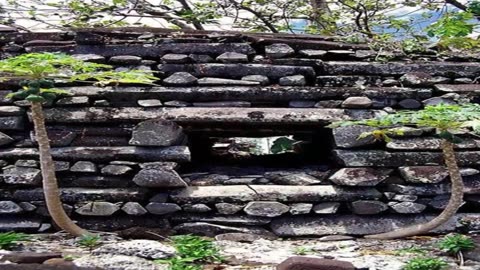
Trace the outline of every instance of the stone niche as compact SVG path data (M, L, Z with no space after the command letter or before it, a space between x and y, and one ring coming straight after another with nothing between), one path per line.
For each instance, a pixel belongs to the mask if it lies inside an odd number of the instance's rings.
M191 233L212 236L224 233L247 233L270 237L317 236L334 234L361 235L383 232L430 219L446 206L450 190L437 139L430 129L402 127L404 136L395 136L386 144L368 137L357 138L370 128L355 126L330 129L324 127L334 121L369 118L403 109L417 110L439 102L453 104L465 100L477 101L479 86L473 82L480 72L477 56L400 55L394 52L375 52L366 45L341 43L308 36L249 34L221 32L178 32L150 29L148 34L144 29L118 31L87 29L69 33L0 33L0 43L3 49L13 55L29 52L64 52L86 61L112 64L117 70L138 69L150 71L159 78L155 86L123 85L116 87L101 87L70 84L59 87L70 92L73 96L58 99L45 107L45 117L65 210L78 224L90 230L177 233ZM16 83L5 81L0 86L0 231L46 232L55 230L45 206L35 137L25 104L7 98ZM480 231L480 165L480 144L478 138L466 138L457 146L459 162L465 182L465 202L456 217L435 232ZM392 60L388 63L376 61L385 54Z

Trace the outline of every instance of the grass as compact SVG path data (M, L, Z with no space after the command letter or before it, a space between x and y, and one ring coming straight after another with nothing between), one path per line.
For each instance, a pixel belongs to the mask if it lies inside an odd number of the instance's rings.
M443 260L438 258L430 257L417 257L408 261L403 270L440 270L444 269L449 265Z
M7 249L7 250L12 248L20 242L23 241L29 241L31 238L31 236L27 234L21 233L11 232L8 232L4 233L0 233L0 249Z
M171 238L174 246L177 251L177 255L172 258L164 260L156 260L157 263L166 264L170 264L170 270L202 270L202 264L209 263L214 263L223 261L223 257L219 254L219 250L211 240L202 237L190 235L181 235L179 236L175 236Z
M296 247L293 251L294 254L297 255L307 255L313 253L313 252L312 248L311 248L300 246L301 247Z
M90 251L101 244L101 237L97 235L82 235L79 240L77 240L78 245L89 249Z

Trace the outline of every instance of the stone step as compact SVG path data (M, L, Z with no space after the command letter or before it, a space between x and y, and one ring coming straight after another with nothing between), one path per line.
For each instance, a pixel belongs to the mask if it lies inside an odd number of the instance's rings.
M61 160L79 160L102 161L124 160L159 161L190 162L190 152L187 146L156 147L147 147L125 146L113 147L101 146L99 147L70 147L52 148L51 153L54 159ZM38 157L38 150L35 148L11 148L0 150L0 159L20 159L25 158Z
M442 92L448 93L452 93L467 94L472 96L476 96L480 95L480 84L438 84L436 85L435 86L435 90Z
M117 202L128 201L141 201L146 200L148 191L146 189L138 188L68 188L60 188L62 202L69 203L88 201L94 201L98 200L103 201ZM40 201L44 200L43 190L40 188L17 190L14 193L13 198L18 201Z
M221 124L289 124L310 125L321 126L335 121L346 120L350 119L345 110L341 109L309 109L287 108L204 108L197 107L177 108L143 108L135 107L113 108L89 107L91 108L53 108L45 109L45 119L47 123L63 123L67 124L76 123L111 123L112 121L121 122L132 122L157 118L174 121L180 124L210 124L214 123ZM130 151L136 152L132 148Z
M42 219L33 218L15 217L2 217L0 220L0 232L8 232L12 231L19 232L36 232L40 227L42 223ZM1 266L0 268L3 269Z

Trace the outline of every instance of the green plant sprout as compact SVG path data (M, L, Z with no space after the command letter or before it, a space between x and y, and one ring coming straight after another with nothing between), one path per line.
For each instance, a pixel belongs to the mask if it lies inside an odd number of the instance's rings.
M454 144L462 140L455 134L460 133L466 133L473 129L473 131L479 131L480 123L480 104L468 104L454 105L440 104L435 106L427 106L423 110L413 111L401 111L371 119L355 121L342 121L334 123L329 126L333 128L341 126L358 125L364 125L378 128L378 130L361 134L359 137L372 136L377 140L390 140L389 135L400 127L405 126L423 127L434 128L438 137L441 139L441 148L443 153L444 161L449 173L452 186L452 190L450 199L446 207L441 214L428 222L424 224L415 225L390 232L379 234L366 236L366 238L383 239L392 239L418 235L426 233L442 225L454 216L463 203L464 185L456 159L454 149Z
M464 235L458 234L454 234L452 235L448 235L443 238L439 243L439 248L444 251L452 255L456 256L459 262L460 266L464 266L464 261L463 252L475 249L475 244L473 240L469 237Z
M112 71L113 67L108 65L86 62L65 54L55 53L30 53L17 56L0 61L0 81L10 80L19 82L20 90L7 96L17 100L25 100L30 103L31 115L34 126L35 134L38 145L43 183L43 190L48 211L55 223L62 229L75 236L81 236L89 233L75 224L64 211L60 197L60 193L55 173L55 168L52 156L50 152L50 143L46 129L42 104L53 101L59 96L68 95L68 92L53 88L57 81L70 82L80 81L95 84L101 86L111 84L117 85L121 83L138 83L151 84L158 79L149 72L140 70L124 71L120 72Z
M87 235L82 235L78 241L77 242L80 246L88 248L90 251L101 244L101 238L99 235L85 234Z
M24 241L28 241L31 239L30 235L22 233L11 232L7 232L5 233L0 233L0 249L4 249L8 250L15 246L18 242Z
M440 270L445 269L448 265L446 262L441 259L437 258L429 257L418 257L410 260L407 263L403 269L406 270Z

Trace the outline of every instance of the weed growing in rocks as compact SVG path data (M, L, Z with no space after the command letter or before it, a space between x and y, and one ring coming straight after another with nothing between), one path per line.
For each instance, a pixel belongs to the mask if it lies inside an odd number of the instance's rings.
M96 235L82 235L77 242L80 246L87 248L91 251L94 248L100 245L101 241L99 240L101 240L100 236Z
M461 252L475 249L475 244L473 240L469 237L464 235L458 234L451 234L453 235L448 235L443 238L439 243L439 247L441 250L446 252L457 257L460 265L464 265L463 253Z
M156 263L170 264L170 270L200 270L203 268L198 264L221 262L223 259L219 252L218 248L214 245L213 241L201 237L190 235L181 235L172 237L173 244L177 251L177 256L166 260L157 260Z
M442 259L429 257L418 257L412 259L408 261L406 265L403 269L406 270L440 270L445 269L448 264L444 261Z
M400 256L402 256L408 254L413 254L426 255L427 253L427 251L425 249L417 247L409 247L411 248L406 248L400 249L396 251L395 250L395 255Z
M11 232L8 232L4 233L0 233L0 249L10 249L21 241L29 241L31 237L29 235L22 233Z
M296 247L293 252L296 255L307 255L312 253L314 251L310 248L305 247L299 246L301 247Z

